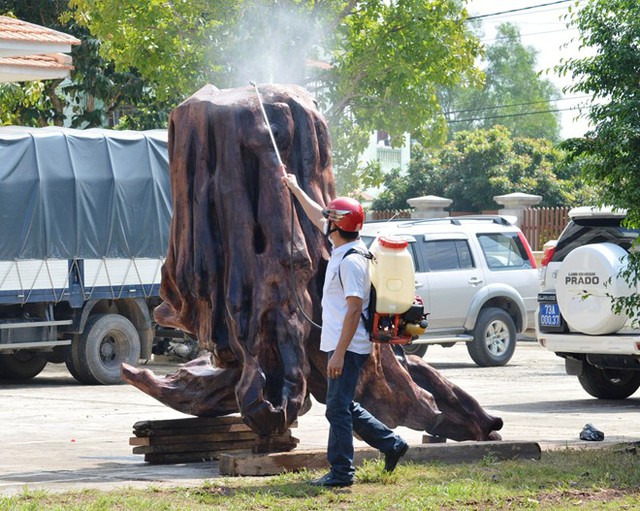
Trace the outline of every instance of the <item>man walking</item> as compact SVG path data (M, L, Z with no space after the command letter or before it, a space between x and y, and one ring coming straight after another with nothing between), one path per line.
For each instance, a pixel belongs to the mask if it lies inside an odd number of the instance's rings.
M344 197L335 199L324 209L314 201L300 188L294 175L287 174L281 179L300 203L305 213L316 227L322 230L333 246L332 253L327 267L322 300L322 328L320 349L328 354L327 377L326 416L330 425L327 456L331 468L328 474L309 483L317 486L340 487L353 485L355 469L353 462L354 453L353 436L354 431L368 444L385 454L385 471L393 471L399 460L408 451L408 444L354 400L355 392L361 369L371 353L371 342L362 320L362 313L368 313L370 285L366 247L358 236L364 221L364 213L362 207L356 200ZM362 253L345 256L352 248Z

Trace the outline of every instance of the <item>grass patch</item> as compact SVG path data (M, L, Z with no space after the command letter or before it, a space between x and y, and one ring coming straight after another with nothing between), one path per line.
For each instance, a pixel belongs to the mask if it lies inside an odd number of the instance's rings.
M322 474L314 472L293 473L261 478L218 478L205 481L197 487L158 487L151 485L146 489L120 489L108 492L89 490L79 492L57 493L27 490L16 496L0 498L0 511L164 511L187 510L253 511L272 510L292 511L315 510L403 511L454 510L493 511L510 510L606 510L640 509L640 453L635 448L609 447L583 450L569 449L542 453L541 460L501 461L488 457L476 464L410 464L400 465L392 474L384 473L381 461L368 461L358 469L354 486L342 489L324 489L310 486L305 482Z

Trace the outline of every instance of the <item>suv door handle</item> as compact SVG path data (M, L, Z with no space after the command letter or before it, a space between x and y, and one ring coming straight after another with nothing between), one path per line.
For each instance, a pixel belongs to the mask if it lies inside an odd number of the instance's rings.
M423 283L421 282L415 281L414 284L415 289L418 289L423 287Z
M476 277L471 277L468 282L474 287L479 285L483 283L483 280Z

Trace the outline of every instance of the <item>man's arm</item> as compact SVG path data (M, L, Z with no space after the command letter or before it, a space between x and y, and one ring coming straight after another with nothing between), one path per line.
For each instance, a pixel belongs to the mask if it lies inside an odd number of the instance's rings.
M286 173L282 178L283 183L288 187L299 202L306 214L313 224L321 230L323 230L326 221L322 214L322 206L309 197L299 186L295 175Z
M360 321L363 307L363 299L356 296L350 296L346 298L347 307L347 311L345 315L338 344L333 354L328 363L327 370L327 376L331 378L335 378L341 375L344 363L344 355L356 331Z

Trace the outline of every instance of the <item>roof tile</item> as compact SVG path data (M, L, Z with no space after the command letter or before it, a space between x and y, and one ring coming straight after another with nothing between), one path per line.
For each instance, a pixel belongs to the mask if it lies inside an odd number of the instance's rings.
M35 68L60 69L65 69L72 70L71 57L60 53L55 54L43 55L34 55L15 57L0 57L0 65L5 65Z
M80 40L70 35L37 25L20 20L5 16L0 16L0 40L11 40L24 42L60 44L61 43L75 45L80 44Z

